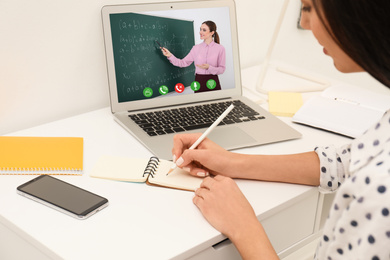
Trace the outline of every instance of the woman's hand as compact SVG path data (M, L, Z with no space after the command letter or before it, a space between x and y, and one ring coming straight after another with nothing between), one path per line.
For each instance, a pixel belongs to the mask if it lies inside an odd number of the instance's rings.
M163 47L161 47L161 50L164 56L167 56L165 57L169 58L173 55L172 54L167 48Z
M238 176L240 160L239 159L240 155L227 151L206 137L198 146L197 149L189 150L189 147L202 135L200 134L178 134L174 136L174 146L172 150L173 160L177 165L179 167L187 171L192 175L200 177L208 176L210 173L214 175L221 174L231 177L236 177Z
M209 64L197 64L196 66L202 69L205 69L206 70L210 67Z
M240 253L243 259L278 259L277 255L270 242L261 224L258 220L253 209L235 182L230 178L219 175L213 178L209 177L205 178L200 188L195 191L195 195L192 202L198 207L203 215L210 224L229 238L233 242Z
M257 224L257 219L251 206L233 179L219 175L213 178L209 177L204 179L200 187L195 192L195 196L193 199L194 204L198 207L204 216L212 226L227 236L232 237L237 234L246 229L252 224Z

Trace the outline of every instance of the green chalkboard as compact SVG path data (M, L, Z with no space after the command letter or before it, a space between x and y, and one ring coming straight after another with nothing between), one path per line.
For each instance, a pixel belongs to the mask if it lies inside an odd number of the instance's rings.
M119 14L111 14L110 19L114 59L118 94L118 102L124 102L144 99L143 90L147 87L152 88L153 94L150 98L161 96L158 89L161 85L166 85L171 93L174 89L175 84L181 83L188 87L194 79L195 69L194 64L185 68L174 67L162 53L158 43L167 48L178 58L183 58L188 54L195 43L193 21L188 21L134 13L121 13Z

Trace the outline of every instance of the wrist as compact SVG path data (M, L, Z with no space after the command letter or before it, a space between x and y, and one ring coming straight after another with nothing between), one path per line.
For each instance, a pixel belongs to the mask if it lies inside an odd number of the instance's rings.
M265 259L269 260L274 259L279 259L273 247L260 222L259 222L256 217L254 221L245 223L245 228L243 228L234 234L232 234L229 238L236 247L243 259Z
M255 215L249 219L245 219L245 221L242 221L241 225L236 225L234 229L228 234L226 234L233 243L236 244L244 243L247 241L253 241L257 240L256 238L263 230L261 223L258 221Z
M245 227L236 230L236 232L232 234L229 238L235 246L239 252L243 259L254 259L253 256L258 256L262 254L259 248L261 248L264 239L268 240L263 228L259 221L258 222L256 218L256 222L251 221L245 223Z
M254 165L251 161L251 157L245 154L236 153L232 153L231 152L232 156L229 160L229 161L234 163L234 164L228 167L232 173L232 178L237 178L252 179L251 173L253 170L253 165Z
M244 163L243 159L244 159L242 155L241 154L228 151L226 151L227 153L228 154L223 157L225 158L224 163L224 167L221 172L226 176L230 177L231 178L238 178L242 177L242 164Z

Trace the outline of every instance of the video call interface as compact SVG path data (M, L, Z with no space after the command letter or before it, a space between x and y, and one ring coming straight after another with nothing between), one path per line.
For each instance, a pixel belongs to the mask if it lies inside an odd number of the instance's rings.
M157 11L138 13L122 13L110 14L111 33L112 39L118 102L125 102L172 96L178 96L230 89L234 88L234 76L233 57L229 11L229 7L219 7L217 8L208 8L173 10ZM219 46L211 48L206 47L200 51L194 51L189 55L194 46L204 43L204 34L202 35L201 26L206 21L214 22L220 41ZM178 60L186 60L185 64L171 62L163 53L163 49L167 50ZM208 69L200 68L205 64L209 65ZM202 60L203 64L197 64L197 60Z

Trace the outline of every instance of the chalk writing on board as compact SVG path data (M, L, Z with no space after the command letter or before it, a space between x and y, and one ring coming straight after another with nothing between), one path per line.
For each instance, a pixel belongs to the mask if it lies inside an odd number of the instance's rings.
M115 14L110 16L111 22L112 36L118 95L119 102L143 99L143 89L149 87L153 89L153 97L158 96L158 87L162 85L168 86L169 91L174 91L174 85L179 82L187 86L194 80L195 67L192 65L186 68L180 68L173 66L161 52L160 47L156 44L156 40L163 46L167 48L179 58L185 57L194 45L194 37L193 22L189 21L174 19L131 13L124 14Z

